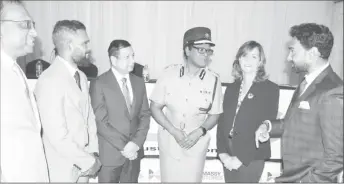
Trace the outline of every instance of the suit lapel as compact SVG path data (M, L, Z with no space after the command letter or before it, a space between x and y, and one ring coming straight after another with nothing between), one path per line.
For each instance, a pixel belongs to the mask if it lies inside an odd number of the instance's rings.
M248 98L249 94L252 94L253 96L256 95L256 91L257 83L255 82L253 82L250 88L247 93L246 93L244 98L241 103L241 106L238 112L239 114L240 109L242 109L241 107L249 101L247 100L251 100L249 99ZM239 95L239 93L241 82L238 87L237 97L237 101L238 101Z
M326 76L332 71L332 69L329 65L325 70L321 72L309 86L303 94L299 97L299 101L303 101L304 100L313 93L316 89L316 85L321 82L324 78Z
M134 74L129 74L129 77L132 89L133 100L132 101L130 115L131 119L133 117L135 108L136 108L138 91L137 89L138 85L134 85L136 84L136 81L133 75Z
M226 113L224 112L225 117L228 117L226 118L225 118L228 123L226 123L227 126L225 132L227 134L229 134L231 128L233 124L234 116L235 118L235 113L238 101L238 98L237 98L239 94L240 84L242 83L238 82L236 82L232 84L234 85L230 87L229 88L229 92L228 90L229 96L229 100L228 113Z
M125 111L127 116L130 118L130 115L128 109L126 105L125 99L122 91L120 87L116 78L111 69L107 71L106 84L108 84L108 86L112 89L114 93L112 94L116 95L116 94L121 96L120 100L121 99L122 99L121 102L123 107L125 107L126 111Z
M84 113L83 109L85 100L85 95L79 88L74 78L70 73L68 69L63 62L58 59L57 58L57 63L55 60L54 64L55 62L57 66L57 71L60 75L64 77L66 81L66 86L68 86L68 90L67 88L69 98L77 107L81 107L79 106L82 105L82 109L78 108L78 109L82 114ZM79 101L83 103L80 104L78 103ZM83 85L81 86L84 88L85 88ZM86 89L81 89L84 90L88 90Z
M292 108L294 104L298 102L303 101L313 93L316 89L316 85L321 82L324 78L326 76L330 73L334 71L332 69L330 66L328 67L318 75L315 79L301 96L297 96L299 95L300 84L297 88L294 93L291 101L287 110L285 117L288 117L292 115L293 113L292 114L293 109Z

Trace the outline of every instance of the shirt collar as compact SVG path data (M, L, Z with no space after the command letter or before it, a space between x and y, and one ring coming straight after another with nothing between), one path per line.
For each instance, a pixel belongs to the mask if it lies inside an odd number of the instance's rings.
M58 59L64 63L68 70L70 74L74 77L74 76L77 70L78 71L79 71L77 67L74 66L63 58L59 56L57 56L57 60Z
M190 74L188 73L188 69L186 63L185 63L181 66L185 69L182 70L184 70L183 72L183 76L186 75L193 78L193 77L198 76L200 75L203 70L205 72L208 68L208 66L202 67L204 68L199 68L199 69L196 73L192 74Z
M329 62L326 63L326 64L320 67L316 70L311 73L305 75L305 79L307 83L307 84L311 84L319 74L323 71L329 66Z
M129 80L129 73L124 75L118 72L115 68L111 67L111 69L115 76L117 80L117 81L121 81L123 79L121 78L126 78L128 82Z
M15 60L11 57L2 49L1 50L1 65L5 66L9 66L12 67L15 63L16 65L16 60Z

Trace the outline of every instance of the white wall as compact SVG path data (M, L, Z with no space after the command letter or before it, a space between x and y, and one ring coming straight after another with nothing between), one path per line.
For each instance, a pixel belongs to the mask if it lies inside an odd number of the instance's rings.
M230 74L234 58L238 48L247 40L255 40L263 44L267 57L267 63L266 68L271 80L279 84L298 84L297 78L292 75L285 62L287 53L286 43L288 39L288 31L291 26L305 22L314 22L326 25L335 30L337 34L343 34L342 26L335 17L334 12L338 12L337 5L330 1L198 1L72 1L26 1L26 6L36 23L37 30L39 35L35 53L25 58L26 62L41 57L48 62L53 48L51 35L54 24L59 20L66 19L76 19L81 21L86 25L91 41L92 50L100 73L105 72L109 67L107 52L108 45L114 39L126 39L131 42L136 53L136 58L139 63L149 65L151 78L157 78L168 64L182 63L182 45L183 35L186 30L195 26L206 26L211 28L213 40L216 44L215 53L211 67L214 71L220 74L222 82L229 82L232 78ZM335 36L336 47L335 58L339 58L343 50L342 40L343 36ZM343 73L343 64L342 59L334 64L338 73Z
M333 15L331 25L332 32L334 36L335 40L332 53L331 52L330 61L331 63L334 71L343 79L343 1L336 3L334 5Z

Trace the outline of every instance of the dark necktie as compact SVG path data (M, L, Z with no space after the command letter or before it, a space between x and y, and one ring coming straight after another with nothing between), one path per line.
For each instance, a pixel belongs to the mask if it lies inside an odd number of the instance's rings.
M74 77L79 88L81 91L80 77L80 75L78 71L76 71Z
M126 103L127 107L130 113L131 107L131 103L129 90L127 84L127 80L126 78L122 78L122 89L123 93Z

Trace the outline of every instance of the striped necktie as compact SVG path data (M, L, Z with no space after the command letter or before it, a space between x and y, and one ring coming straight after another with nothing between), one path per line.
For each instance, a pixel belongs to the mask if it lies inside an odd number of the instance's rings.
M122 90L126 103L129 113L131 109L131 102L129 90L127 84L127 79L125 78L123 78L121 79L122 83Z

